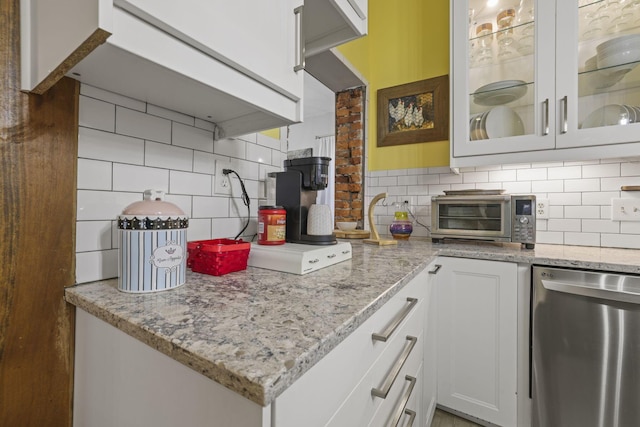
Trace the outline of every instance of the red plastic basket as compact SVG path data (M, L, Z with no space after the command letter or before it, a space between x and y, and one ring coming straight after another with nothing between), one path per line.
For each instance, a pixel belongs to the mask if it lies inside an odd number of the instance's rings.
M218 276L237 271L245 270L247 267L247 262L251 244L240 239L236 240L230 239L214 239L210 240L203 240L188 242L187 245L188 254L187 265L195 272Z

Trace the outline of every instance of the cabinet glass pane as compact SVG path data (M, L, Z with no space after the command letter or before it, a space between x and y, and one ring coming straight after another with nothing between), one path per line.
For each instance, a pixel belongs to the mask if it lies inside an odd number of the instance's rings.
M469 0L469 88L471 92L469 96L469 132L471 141L501 138L535 133L534 128L535 118L533 105L535 97L534 64L535 17L534 0Z
M640 48L640 0L580 0L578 5L579 21L578 62L578 122L581 129L609 126L637 126L640 121Z

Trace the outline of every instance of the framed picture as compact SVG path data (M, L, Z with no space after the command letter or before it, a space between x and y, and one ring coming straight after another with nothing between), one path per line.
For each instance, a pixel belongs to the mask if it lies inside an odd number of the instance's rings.
M377 145L379 147L426 142L447 140L449 132L449 82L448 75L445 75L429 79L378 90L377 95L378 104Z

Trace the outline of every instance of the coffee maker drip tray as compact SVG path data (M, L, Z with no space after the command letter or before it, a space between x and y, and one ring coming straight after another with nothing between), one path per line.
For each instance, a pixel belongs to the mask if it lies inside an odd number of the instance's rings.
M301 275L327 267L352 258L352 252L351 243L347 242L338 242L337 244L328 246L307 245L294 243L286 243L282 245L260 245L253 242L249 253L248 264L250 266Z

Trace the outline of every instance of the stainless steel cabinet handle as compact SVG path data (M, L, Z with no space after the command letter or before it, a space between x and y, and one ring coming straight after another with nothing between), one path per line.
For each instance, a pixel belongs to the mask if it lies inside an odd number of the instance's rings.
M561 122L562 124L561 129L561 133L564 134L568 132L568 98L566 95L561 99L562 109L562 118Z
M319 259L315 259L307 261L312 264L314 264L320 261Z
M441 269L442 265L438 264L435 264L434 267L434 269L429 271L428 274L437 274L440 269Z
M543 128L542 135L548 135L550 131L549 122L549 100L547 97L543 103Z
M417 341L417 337L407 336L407 342L402 352L387 375L381 387L382 388L372 388L371 393L374 397L386 398L402 367L408 358Z
M415 411L409 409L405 409L404 413L407 415L409 415L409 419L406 425L406 426L411 427L412 427L415 420L416 416L417 415Z
M334 254L331 254L326 257L330 259L337 257L336 256L338 255Z
M397 427L403 414L407 411L413 414L409 421L411 426L415 417L415 412L405 409L414 387L416 383L416 378L408 375L405 375L405 380L409 381L409 386L396 409L394 410L391 425Z
M407 300L409 303L402 311L398 313L385 330L379 333L373 333L372 336L373 340L381 341L386 342L396 329L402 321L406 318L409 313L417 303L418 299L408 297Z
M630 303L640 304L640 294L631 292L617 290L613 290L584 283L570 283L547 280L542 280L543 287L550 290L583 296Z
M305 69L305 43L306 43L304 30L303 26L303 22L304 12L303 14L304 4L294 9L294 13L296 16L296 27L298 31L298 63L294 67L294 71L297 72Z

